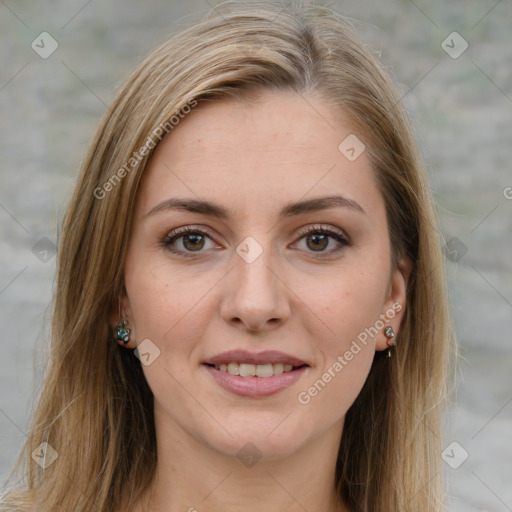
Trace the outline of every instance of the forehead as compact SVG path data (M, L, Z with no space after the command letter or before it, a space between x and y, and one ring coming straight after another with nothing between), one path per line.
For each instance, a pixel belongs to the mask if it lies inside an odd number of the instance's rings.
M350 133L348 117L341 123L333 118L329 104L320 98L304 97L292 92L284 91L266 91L257 98L250 101L223 99L208 102L191 112L170 136L167 146L169 150L180 148L204 152L222 157L220 161L215 160L214 164L228 158L233 163L246 161L248 156L258 155L269 160L282 159L284 154L289 157L294 151L299 159L307 155L307 162L316 162L329 156L338 157L339 136ZM181 153L178 158L183 161L194 158L194 154Z
M218 203L227 201L235 206L249 202L254 208L263 205L268 208L277 202L287 202L309 196L317 196L339 192L353 199L357 196L364 203L380 200L372 170L364 151L355 159L349 159L344 152L344 140L357 141L353 132L346 116L334 115L328 102L318 97L303 97L293 92L265 92L256 101L244 102L226 99L212 101L201 104L184 118L157 147L144 173L138 203L146 212L156 202L164 200L170 195L206 198L215 198ZM359 152L362 146L354 148Z

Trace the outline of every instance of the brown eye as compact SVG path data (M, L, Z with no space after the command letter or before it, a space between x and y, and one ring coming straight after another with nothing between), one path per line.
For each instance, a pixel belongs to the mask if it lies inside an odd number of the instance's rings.
M167 235L161 242L161 244L164 249L176 254L184 256L194 256L194 253L201 254L211 248L218 248L218 247L207 233L199 229L193 229L187 226L183 228L177 229Z
M197 251L203 248L205 244L205 240L203 234L194 234L182 236L183 240L183 245L187 250L192 251Z
M314 251L322 251L328 246L329 242L329 237L324 234L311 234L306 237L306 243L308 247Z
M326 255L335 253L351 245L347 238L340 232L331 228L325 227L311 227L305 229L300 233L301 237L297 243L300 245L304 239L303 247L298 247L308 252L313 252ZM329 250L326 249L334 242L334 246Z

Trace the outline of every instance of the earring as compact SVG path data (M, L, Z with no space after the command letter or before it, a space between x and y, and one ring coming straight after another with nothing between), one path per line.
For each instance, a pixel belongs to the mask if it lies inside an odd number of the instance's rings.
M116 333L117 337L115 341L121 341L125 344L129 343L130 339L129 332L130 334L130 329L126 328L127 323L128 324L127 320L121 320L118 325L116 331Z
M395 334L393 329L391 326L387 326L384 330L384 334L387 339L387 346L390 347L395 345L396 343L395 338Z
M391 357L391 352L390 348L396 344L395 338L395 334L393 329L391 326L387 326L384 330L384 334L387 339L387 347L388 345L387 356L388 358Z

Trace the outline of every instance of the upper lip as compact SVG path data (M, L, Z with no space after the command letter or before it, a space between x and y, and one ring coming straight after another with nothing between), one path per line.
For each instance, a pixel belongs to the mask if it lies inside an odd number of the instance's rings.
M252 353L245 350L231 350L214 356L204 361L204 364L227 364L232 362L248 364L278 364L276 363L288 364L296 367L308 364L306 362L298 358L279 351L264 351L256 353Z

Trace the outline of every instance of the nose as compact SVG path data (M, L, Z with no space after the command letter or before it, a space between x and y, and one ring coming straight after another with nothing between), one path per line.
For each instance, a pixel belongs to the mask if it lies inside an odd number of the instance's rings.
M225 321L238 327L242 327L249 331L264 331L273 329L284 323L290 314L290 306L288 296L290 291L274 268L278 267L271 260L270 250L266 249L256 260L249 263L235 253L234 258L234 267L225 280L225 289L221 303L221 315Z

